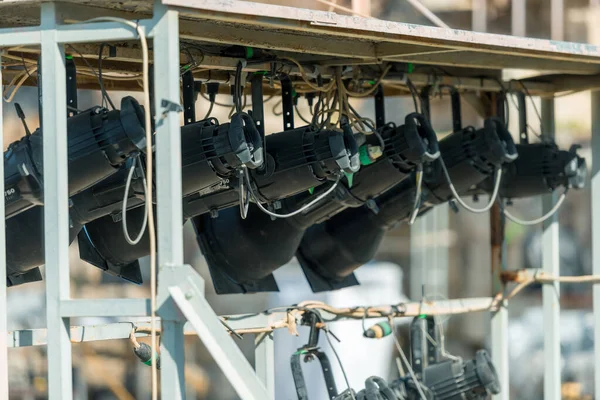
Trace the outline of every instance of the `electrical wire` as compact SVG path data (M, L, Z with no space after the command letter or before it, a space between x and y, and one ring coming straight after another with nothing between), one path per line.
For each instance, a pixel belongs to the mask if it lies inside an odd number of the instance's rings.
M6 94L8 90L13 83L12 81L5 91L3 95L3 100L8 103L12 102L12 101L23 84L29 77L29 72L37 72L37 66L30 70L26 70L12 79L14 81L20 77L20 79L15 85L11 93L6 98Z
M206 119L210 116L213 110L215 102L211 101L209 107L209 108L203 119L205 120Z
M309 121L300 113L297 105L294 105L294 106L296 113L301 120L307 124L311 125L311 122Z
M342 372L343 376L349 392L353 400L356 400L354 393L351 388L347 375L340 358L329 336L331 334L330 330L326 327L324 329L326 333L325 337L326 337L328 343L334 354Z
M412 82L409 78L406 78L406 82L407 86L408 87L412 97L415 109L415 112L419 113L419 105L417 100L419 97L416 88Z
M344 91L349 95L353 97L365 97L370 95L374 93L375 91L380 85L385 77L391 69L392 68L392 64L388 64L384 69L379 77L373 85L373 86L363 92L354 92L344 87Z
M400 344L395 334L396 333L392 333L393 340L397 349L400 354L402 360L407 368L412 379L422 400L427 400L427 397L422 389L421 384L416 375ZM388 318L390 324L393 328L393 322L392 318Z
M305 70L302 66L298 60L289 56L281 57L282 60L287 60L293 63L297 66L302 78L307 85L314 90L320 92L329 92L334 88L335 84L335 80L332 79L327 86L321 87L309 81L307 74Z
M27 74L29 78L33 83L34 80L32 76L31 76L29 72L26 64L25 61L24 56L22 51L21 54L21 59L23 67L27 73ZM37 80L36 81L37 83Z
M156 239L155 224L152 203L153 164L151 120L150 109L149 61L147 41L142 27L137 23L125 19L114 17L98 17L90 19L84 22L114 22L122 24L136 31L139 37L142 49L143 79L144 106L146 110L144 114L146 139L146 173L147 177L146 190L147 195L145 199L148 222L147 221L150 245L151 305L151 346L154 352L157 348L156 337ZM158 381L156 365L153 357L151 362L152 370L152 377L151 381L152 389L152 400L158 400Z
M116 109L110 97L106 91L104 87L103 80L102 71L103 51L105 44L106 43L102 43L100 46L99 50L98 59L98 77L99 83L101 87L101 91L106 94L103 97L103 101L107 101L110 105L113 110L115 110Z
M97 79L99 83L101 92L103 97L103 102L107 97L108 99L108 93L107 93L99 75L98 74L89 62L83 55L80 51L73 46L69 44L66 45L69 47L77 53L84 62L89 69ZM125 21L127 20L122 20Z
M249 174L245 166L244 165L243 170L244 179L246 183L247 189L249 193L254 200L259 209L268 215L275 218L279 218L283 219L292 217L301 213L308 209L327 197L335 190L339 183L342 175L338 175L336 180L329 189L310 202L296 210L292 212L285 214L279 214L272 212L266 208L262 205L259 198L255 193L250 181Z
M541 223L545 221L554 215L560 208L564 202L566 198L566 194L568 190L567 188L561 195L552 209L542 216L536 219L530 220L524 220L517 217L513 215L504 208L504 213L507 218L512 221L518 224L528 226L535 225Z
M454 186L449 175L447 168L441 156L439 158L441 166L450 189L455 200L464 208L469 211L473 213L482 213L488 211L493 205L496 201L500 186L502 174L502 168L498 168L496 171L495 185L489 202L484 208L480 209L476 209L472 207L467 204L461 199Z
M413 208L409 222L409 225L413 225L417 216L419 211L422 191L423 171L422 164L419 164L416 173L416 191L414 203Z
M144 201L145 207L145 212L143 222L137 237L135 239L131 239L127 225L127 218L126 216L128 199L132 178L134 174L136 164L138 165L141 172L144 189L144 198L146 198L146 180L142 163L139 154L133 164L131 165L126 182L122 208L122 227L126 241L131 245L138 245L144 234L146 229L148 218L148 203Z

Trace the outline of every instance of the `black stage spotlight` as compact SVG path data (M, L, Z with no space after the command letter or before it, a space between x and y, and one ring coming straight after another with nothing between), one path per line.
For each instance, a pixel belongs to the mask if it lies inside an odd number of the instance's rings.
M208 263L217 293L226 294L278 290L272 272L290 260L294 255L302 238L305 229L317 222L324 220L349 207L359 207L402 180L425 161L432 161L439 156L438 146L435 134L422 115L414 113L407 116L404 125L397 127L391 124L375 134L368 136L361 149L363 167L357 173L344 176L332 191L332 186L321 186L312 191L306 191L280 201L278 207L260 210L258 205L253 205L247 219L243 219L238 211L232 208L222 211L216 219L206 215L193 218L200 245ZM382 144L383 154L375 162L367 157L369 148Z
M496 370L488 353L484 350L477 351L475 359L466 361L461 358L445 358L441 351L441 336L432 316L414 318L410 328L411 362L415 376L407 375L391 383L392 390L403 399L423 399L421 391L427 399L446 400L471 400L486 399L491 394L500 394L500 384Z
M505 165L499 194L503 198L508 199L537 196L550 193L559 187L580 189L584 187L587 174L586 160L577 154L578 146L573 146L568 150L562 150L553 142L530 144L520 144L516 146L519 157L515 162ZM494 182L488 178L479 184L471 193L475 194L482 193L489 193L493 190Z
M184 219L210 211L216 212L221 208L234 206L240 202L240 194L239 183L248 180L252 182L252 191L261 199L277 199L309 189L332 179L344 171L350 172L356 170L358 163L356 143L352 136L336 131L315 131L307 127L266 136L266 165L261 170L230 169L228 174L211 175L217 178L191 195L185 196L183 200ZM125 193L123 178L109 181L106 186L100 185L90 193L84 193L89 199L83 203L83 212L80 212L79 199L74 199L73 209L85 217L76 219L86 225L78 237L81 258L104 270L136 282L139 274L138 258L149 254L148 241L143 238L137 245L129 245L125 239L119 213L122 207L122 197ZM141 229L144 216L142 197L135 200L138 206L127 213L127 223L132 231ZM207 180L210 170L200 177L185 173L183 180L191 180L184 187L198 186L194 181ZM103 204L105 218L99 218L95 212L99 193L107 200ZM250 148L262 152L262 143L249 141ZM242 176L249 172L247 179L242 178L236 173L242 170ZM130 198L136 196L130 189ZM112 208L111 215L105 214ZM234 212L240 212L237 208L233 208ZM242 164L247 167L252 167L246 163ZM138 190L138 195L144 194ZM189 125L181 129L186 130Z
M486 120L482 129L467 128L449 135L439 142L440 159L425 165L422 189L420 195L415 173L363 207L345 210L325 222L310 227L304 235L296 255L314 291L325 291L358 283L352 273L357 268L372 259L386 231L399 222L408 220L416 209L416 198L420 198L420 204L429 207L450 200L452 194L441 165L442 159L446 166L450 177L460 195L490 176L504 164L514 161L517 156L516 148L510 134L501 120L493 118Z
M186 194L210 187L226 179L241 167L254 168L262 165L263 151L262 140L251 119L247 114L235 114L230 123L219 125L217 120L213 118L181 127L182 154L183 190ZM74 239L85 224L105 216L110 220L120 224L125 194L127 192L127 210L142 206L140 210L131 214L127 220L130 230L140 229L144 214L144 195L143 172L136 160L132 158L127 165L117 170L113 168L116 173L91 187L75 195L70 198L70 240ZM11 233L7 238L7 256L8 278L12 285L42 278L36 267L43 264L44 260L42 223L43 219L43 207L35 207L7 220L7 227ZM111 250L107 247L95 249L85 231L79 237L81 258L108 272L136 282L141 282L139 268L122 269L118 263L114 264L96 256L98 249L110 254ZM116 244L122 232L119 224L111 227L119 232L111 231L106 233L106 237L113 237ZM122 251L132 253L135 249L124 240L124 245L130 247ZM127 189L127 176L133 174L129 187ZM97 242L108 239L95 238ZM81 174L85 167L76 172Z
M215 186L210 190L200 191L184 198L183 205L184 218L190 218L210 212L213 217L218 215L218 210L231 207L247 199L252 192L259 202L270 203L316 187L335 177L341 172L352 173L357 171L359 167L358 145L351 133L327 130L316 131L311 125L296 129L273 134L266 136L266 159L263 167L253 171L246 177L238 175L225 184ZM243 187L249 183L251 187Z
M68 165L69 173L68 188L70 196L78 193L118 171L132 153L145 149L145 132L143 127L144 111L133 97L124 97L121 102L121 109L110 111L104 108L94 107L67 119L68 151ZM32 207L43 204L43 185L42 130L38 129L32 134L28 134L20 140L11 144L4 154L6 218L10 218Z

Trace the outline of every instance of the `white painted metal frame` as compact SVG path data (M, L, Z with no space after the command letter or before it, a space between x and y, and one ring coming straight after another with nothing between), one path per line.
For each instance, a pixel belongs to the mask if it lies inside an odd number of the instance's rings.
M176 113L162 113L162 100L179 103L179 68L169 60L178 58L179 50L178 38L179 12L156 0L153 19L139 21L147 36L154 38L155 92L157 116L157 185L159 272L159 311L162 327L162 397L175 400L185 398L183 337L185 320L199 334L242 398L249 399L274 398L274 355L272 338L266 336L256 347L256 374L251 368L204 298L204 282L190 267L183 265L181 202L180 134L179 119ZM44 189L46 194L45 205L47 331L34 331L28 340L24 334L19 343L8 343L6 312L0 312L0 398L8 398L7 347L48 343L49 399L68 400L72 398L71 366L71 339L77 340L79 330L70 327L69 318L83 316L149 316L149 301L145 299L74 300L69 298L67 158L65 65L63 43L79 43L137 39L137 33L121 25L109 22L62 25L55 4L50 2L41 5L41 23L39 27L0 29L0 47L41 45L43 61L41 65L44 139ZM560 352L559 321L560 311L558 283L543 288L545 328L545 375L544 398L560 399ZM593 130L592 147L594 161L592 179L592 241L594 274L600 274L600 136L600 104L600 91L592 95ZM557 216L544 225L544 271L557 275L559 265ZM498 360L507 360L508 348L506 341L507 314L502 313L502 317L492 324L500 330L493 337L494 353L499 352ZM595 284L594 295L596 359L600 359L600 284ZM543 100L544 133L554 134L554 100ZM97 340L122 337L130 326L116 325L97 329ZM0 278L6 274L5 231L0 228ZM260 315L255 318L231 324L237 329L254 323L264 325L267 316ZM561 16L553 13L553 37L562 36ZM0 279L0 310L6 310L6 280ZM596 397L600 399L600 367L595 371ZM2 106L0 102L0 139L2 139ZM499 373L507 377L507 366L502 365ZM0 216L4 211L4 196L0 200ZM545 208L555 199L544 199ZM509 387L507 378L502 384L504 389ZM509 398L507 389L500 398ZM169 0L176 5L181 6L181 1ZM561 4L562 0L554 0L552 4ZM0 189L5 184L0 178ZM0 165L0 177L4 166Z
M210 342L208 347L218 352L227 349L219 363L242 399L268 399L264 385L254 372L238 347L223 329L220 322L204 298L202 278L188 266L183 266L183 239L181 201L181 162L179 117L177 113L162 113L162 100L179 103L179 67L170 61L179 57L178 12L170 9L157 0L154 9L154 19L139 22L147 37L154 37L155 96L158 113L156 139L157 164L158 252L159 256L158 269L158 314L162 317L161 358L161 397L176 400L185 398L183 327L186 319L179 309L184 308L187 317L203 324L214 336L206 335L198 329L201 339ZM41 69L42 82L44 174L45 215L47 325L48 361L49 400L69 400L73 397L70 317L89 316L148 316L150 312L148 299L126 299L80 300L70 299L69 263L68 252L69 243L67 138L66 127L66 90L64 42L77 43L137 39L137 33L119 24L111 23L88 23L61 25L56 3L41 4L41 27L0 29L0 46L41 45L42 64ZM7 343L6 312L0 316L0 398L8 398ZM185 304L186 296L176 305L171 296L171 289L193 278L196 288L200 287L195 305ZM5 234L3 228L0 237L0 276L6 275ZM6 310L6 282L3 278L0 283L0 309ZM274 370L266 358L263 370ZM4 196L0 200L0 212L4 211ZM247 366L244 374L239 372L245 362Z

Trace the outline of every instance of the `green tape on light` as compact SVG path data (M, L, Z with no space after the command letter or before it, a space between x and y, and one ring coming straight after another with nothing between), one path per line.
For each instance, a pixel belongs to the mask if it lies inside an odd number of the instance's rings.
M152 359L150 359L144 362L144 364L148 366L151 366L152 364ZM156 360L158 360L158 356L159 357L157 353L155 351L153 359Z
M365 166L369 165L373 163L369 155L368 149L366 145L362 145L359 149L359 158L361 165Z

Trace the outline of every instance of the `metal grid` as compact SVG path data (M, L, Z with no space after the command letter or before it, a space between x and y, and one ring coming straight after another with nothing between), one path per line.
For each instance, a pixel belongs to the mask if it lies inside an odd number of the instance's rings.
M204 281L188 266L183 265L181 214L181 185L179 119L176 113L162 113L162 99L179 103L179 67L171 61L179 56L179 38L189 38L297 52L378 61L384 60L407 61L436 65L500 69L505 67L551 69L563 72L600 73L600 49L595 46L439 29L247 2L208 0L165 0L154 3L152 18L138 21L147 36L154 41L155 93L157 115L162 117L157 129L158 213L159 285L158 294L162 331L162 398L179 399L185 396L183 334L192 329L200 336L242 399L264 399L274 397L273 340L267 339L258 344L256 374L227 333L203 296ZM67 156L64 44L137 39L135 32L114 23L63 24L69 12L59 12L57 3L13 0L1 3L3 19L24 4L36 11L29 22L40 25L0 29L0 47L29 45L40 46L43 59L41 74L55 77L44 81L42 90L44 139L44 167L47 311L47 329L28 332L7 332L6 311L0 319L0 397L8 398L7 347L48 344L49 398L67 400L72 398L71 367L71 340L77 341L81 327L70 327L69 318L79 316L146 316L150 313L148 299L72 300L69 295ZM558 334L559 312L558 284L544 285L544 318L547 325L545 340L545 399L560 399L560 344ZM506 335L508 319L504 307L493 319L492 347L504 390L509 386ZM595 274L600 274L600 166L595 163L592 176L593 261ZM544 271L558 274L558 223L555 217L544 225ZM559 90L599 87L597 77L572 77L565 85L564 76L556 75L540 82L541 91L547 94ZM106 12L129 13L131 17L149 16L152 7L150 1L133 1L140 7L136 11L117 9L107 1L94 2L96 7L106 7ZM102 340L129 336L121 324L87 328L96 333L91 340ZM544 99L542 113L546 132L554 132L554 100ZM600 159L600 113L593 113L593 158ZM600 344L600 284L594 286L595 338ZM5 231L0 232L0 275L5 272ZM243 326L265 325L270 317L260 315L244 320ZM6 310L6 287L3 279L0 285L0 309ZM600 105L600 95L596 91L592 97L592 111ZM600 399L600 370L596 371L596 397ZM508 399L508 389L496 398ZM5 210L3 197L0 201L0 211ZM597 344L595 357L600 358L600 348ZM0 139L3 130L0 112ZM261 33L255 31L256 25L261 25ZM546 208L552 199L544 199ZM481 304L492 299L478 299Z

